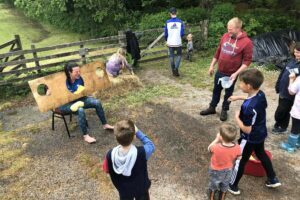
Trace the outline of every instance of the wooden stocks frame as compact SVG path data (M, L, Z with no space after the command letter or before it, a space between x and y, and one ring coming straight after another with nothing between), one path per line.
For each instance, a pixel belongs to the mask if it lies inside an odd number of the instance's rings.
M73 101L81 97L93 94L96 91L104 89L110 86L110 81L108 76L106 72L104 62L97 61L87 64L80 67L81 75L84 81L84 85L85 89L79 94L74 94L70 92L67 88L66 83L66 77L64 72L60 72L43 77L28 81L30 87L39 109L42 112L46 112ZM38 92L38 87L41 85L46 85L50 91L50 95L40 95Z

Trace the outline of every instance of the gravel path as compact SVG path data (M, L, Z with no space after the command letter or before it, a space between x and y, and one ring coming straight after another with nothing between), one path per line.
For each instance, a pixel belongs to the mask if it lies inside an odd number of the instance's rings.
M68 139L62 120L56 119L55 131L51 131L51 113L40 113L34 104L18 107L1 113L1 119L5 131L17 130L18 136L29 140L15 145L10 148L24 148L25 155L30 161L23 170L19 172L17 176L7 180L0 180L0 198L7 199L102 199L109 200L118 199L118 195L107 175L102 172L99 164L109 149L117 144L111 132L103 130L93 110L87 113L89 124L89 133L97 138L97 144L89 145L83 142L78 126L73 122L70 126L73 137ZM211 91L197 89L188 84L183 85L178 83L173 77L165 76L154 70L146 70L141 73L141 81L147 84L169 84L181 88L184 92L178 97L174 98L160 97L141 107L129 110L119 109L117 117L107 113L108 120L114 117L118 119L131 118L135 120L140 128L152 138L158 149L148 163L150 176L152 183L150 192L152 199L163 200L183 200L206 199L207 180L207 172L209 161L209 155L206 150L207 146L213 139L220 123L219 114L206 117L199 116L199 111L207 106L211 97ZM288 154L280 150L276 145L287 136L277 136L270 134L266 142L266 148L270 150L274 156L273 163L279 177L283 184L281 188L274 190L269 190L263 186L265 178L258 178L246 176L242 179L241 184L242 195L238 197L228 195L228 199L297 199L300 194L299 186L300 180L300 152L293 154ZM277 98L272 88L265 86L264 90L267 95L269 104L268 111L268 129L273 125L273 114L277 104ZM235 110L239 110L240 102L234 102L231 107L229 121L231 121Z

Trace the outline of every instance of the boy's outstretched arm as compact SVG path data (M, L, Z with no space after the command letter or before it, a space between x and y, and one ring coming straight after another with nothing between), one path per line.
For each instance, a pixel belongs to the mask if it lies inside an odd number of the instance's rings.
M211 152L211 147L216 144L221 142L221 138L220 133L218 133L215 139L208 147L208 151Z
M109 171L107 158L105 155L105 158L102 164L102 170L107 173L109 173Z
M155 150L155 146L153 142L140 130L138 128L136 132L136 136L143 144L143 146L145 150L146 154L146 159L148 160L151 156L152 154Z

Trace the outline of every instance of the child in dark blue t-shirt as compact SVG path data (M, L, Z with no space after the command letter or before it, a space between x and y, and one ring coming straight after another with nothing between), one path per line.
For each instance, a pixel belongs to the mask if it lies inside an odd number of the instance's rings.
M240 100L244 100L240 111L235 114L235 119L237 123L240 128L240 136L239 143L242 149L242 158L240 161L236 161L232 174L229 192L235 195L241 194L238 188L238 184L244 172L244 168L252 153L254 151L256 156L261 162L267 174L268 179L265 186L273 188L280 186L281 184L278 180L274 171L271 161L265 152L264 147L264 141L267 136L266 119L266 115L267 101L264 92L259 89L264 79L263 74L259 70L255 69L250 69L242 72L239 77L240 83L240 87L243 92L249 95L246 97L236 96L232 96L228 99L231 101Z

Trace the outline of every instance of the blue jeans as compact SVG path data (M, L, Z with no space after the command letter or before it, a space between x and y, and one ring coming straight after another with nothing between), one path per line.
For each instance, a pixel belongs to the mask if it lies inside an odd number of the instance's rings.
M172 71L173 70L178 69L180 65L182 54L182 48L181 46L179 47L169 47L169 58ZM175 51L176 53L176 60L175 57Z
M218 79L228 75L223 74L218 71L215 73L214 82L214 86L212 99L210 105L210 106L215 108L218 104L220 100L221 93L223 89L223 88L220 81L218 84L218 81L220 80ZM229 97L232 96L234 89L234 88L237 78L236 79L233 83L231 87L226 89L225 90L224 100L222 106L222 110L229 110L229 107L230 103L228 100Z
M228 190L231 176L232 172L232 170L231 169L217 170L209 169L209 174L210 180L209 185L209 189L213 191L220 190L221 192L225 192Z
M64 113L72 113L72 112L70 108L75 102L80 101L84 102L84 107L79 108L79 109L74 113L78 115L78 121L81 131L83 135L87 134L87 122L85 113L84 109L94 108L96 109L96 113L100 120L103 125L107 124L103 108L100 101L92 97L83 97L79 99L70 103L64 105L58 108Z

